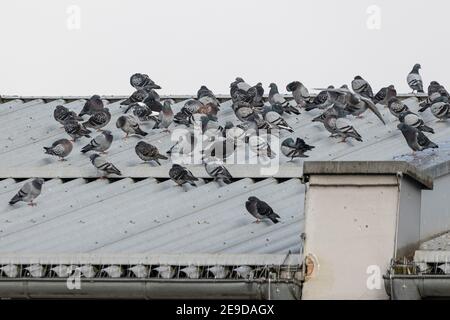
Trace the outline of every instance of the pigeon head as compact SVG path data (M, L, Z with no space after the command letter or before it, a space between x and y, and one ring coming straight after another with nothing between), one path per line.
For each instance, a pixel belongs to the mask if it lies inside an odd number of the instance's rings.
M184 167L178 164L174 164L173 163L172 168L183 169L184 169Z
M269 88L273 89L277 89L277 85L274 83L270 83Z
M226 130L234 127L234 124L230 121L226 121L224 128L226 129Z
M447 96L447 92L444 86L440 86L438 90L438 91L440 94L445 96L446 94Z
M239 77L236 77L235 80L236 83L244 82L243 78Z
M413 71L417 72L420 68L421 70L421 65L419 64L415 64L413 68Z
M292 138L288 138L286 139L282 142L282 146L290 146L294 145L294 140Z
M111 131L107 130L103 130L102 134L103 133L105 135L112 135Z
M399 123L397 126L398 129L403 132L408 130L408 128L409 126L403 123Z
M89 157L92 162L101 155L95 153L91 155L89 156L91 157Z
M339 88L349 90L348 85L346 84L343 85Z
M430 84L430 85L435 86L439 86L440 85L439 82L435 81L431 81Z
M116 127L118 128L122 128L125 124L126 122L126 118L125 116L121 116L117 119L116 123Z
M165 101L164 99L163 106L163 110L165 107L166 111L169 107L170 108L171 105L175 103L176 102L172 99L166 99Z
M354 77L354 80L362 80L364 79L360 76L358 75Z
M329 89L334 89L334 86L332 85L330 85L326 88Z
M199 90L210 90L204 85L202 85Z
M255 201L259 201L260 200L256 197L252 196L248 198L248 201L252 201L251 202Z
M58 111L63 111L67 110L67 108L61 105L57 105L55 109Z
M88 100L101 100L101 97L98 95L94 95Z
M33 186L39 189L41 189L41 188L45 181L43 181L45 180L41 178L37 178L32 181Z

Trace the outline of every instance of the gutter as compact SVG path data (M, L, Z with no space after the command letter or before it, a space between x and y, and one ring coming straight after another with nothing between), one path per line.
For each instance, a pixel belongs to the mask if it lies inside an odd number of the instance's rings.
M0 279L0 299L143 299L147 300L152 299L232 299L283 300L299 300L301 296L301 283L296 281L270 281L266 279L254 280L207 280L173 279L169 280L161 279L110 279L106 278L100 279L89 279L81 278L79 289L68 289L68 280L59 278L43 279L15 278L17 279Z
M390 296L391 300L410 300L433 299L450 299L450 275L392 275L388 274L383 276L386 293Z

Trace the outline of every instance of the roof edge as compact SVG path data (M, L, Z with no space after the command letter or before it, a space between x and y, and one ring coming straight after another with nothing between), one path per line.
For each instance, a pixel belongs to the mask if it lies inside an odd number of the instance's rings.
M303 165L303 175L308 176L313 174L320 175L356 175L360 174L371 175L392 175L400 172L408 176L419 183L427 189L433 189L433 177L423 171L404 161L305 161Z

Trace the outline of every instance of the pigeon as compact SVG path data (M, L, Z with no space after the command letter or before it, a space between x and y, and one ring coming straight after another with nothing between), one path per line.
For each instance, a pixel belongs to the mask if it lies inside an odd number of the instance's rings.
M432 114L441 121L444 121L450 118L450 104L447 100L447 102L436 102L432 104L430 109Z
M188 183L192 186L197 186L194 181L198 181L198 178L194 177L192 173L184 167L180 165L174 163L172 167L169 171L169 176L178 186L182 186L183 184Z
M389 111L390 111L392 115L394 115L397 119L403 113L409 111L409 110L408 106L401 101L401 100L396 97L393 97L389 99L388 104Z
M65 121L64 126L65 132L72 137L73 142L82 137L89 137L90 139L90 135L91 131L80 124L75 120L69 118Z
M334 116L337 118L342 118L346 117L349 113L343 109L343 108L336 105L333 105L333 106L324 111L322 114L312 119L312 122L321 122L323 123L326 117L330 115Z
M409 86L413 91L414 94L414 90L415 91L419 93L423 93L424 92L423 88L423 84L421 75L419 73L419 69L421 69L421 68L420 64L415 64L413 68L407 77L407 82Z
M220 103L216 96L215 96L213 92L204 85L202 85L198 91L197 94L197 99L205 105L210 104L212 104L218 106L220 105Z
M248 90L249 93L253 98L251 102L251 104L255 107L262 107L264 104L263 96L264 94L264 89L261 82L260 82L255 85Z
M86 128L91 128L99 130L104 127L110 122L111 118L111 113L110 113L108 108L105 108L100 111L94 113L87 121L82 124Z
M272 208L265 202L257 198L257 197L253 196L249 197L245 204L247 210L251 215L257 219L256 222L257 223L264 219L269 219L275 224L279 222L280 216L274 212Z
M125 100L120 103L122 105L129 105L136 102L142 102L146 104L146 105L150 105L153 102L158 102L160 101L160 97L158 93L150 86L146 86L145 88L139 89L132 93L132 94L129 98ZM158 107L161 104L157 104ZM154 110L157 111L159 110Z
M81 149L81 152L84 153L91 151L95 151L97 152L104 153L108 150L111 145L113 140L113 136L110 131L106 130L103 131L103 132L91 140L90 143L85 146Z
M369 108L380 120L383 124L386 124L381 114L371 99L362 96L356 93L351 92L346 85L345 85L340 88L336 89L327 89L330 94L331 99L335 105L339 107L343 107L345 111L354 116L359 117Z
M204 162L205 169L209 176L214 177L214 181L220 180L229 185L232 181L232 176L223 164L219 159L210 158L206 158Z
M119 169L117 169L114 165L98 154L92 154L90 157L91 162L96 169L105 173L105 175L111 174L115 174L120 176L122 175Z
M142 130L139 125L137 120L134 116L128 115L122 115L117 119L116 123L116 127L121 129L126 134L125 137L126 138L131 134L136 134L142 136L146 136L148 133Z
M28 205L33 206L37 204L32 202L36 198L41 194L42 186L44 184L44 180L45 179L37 178L30 181L26 182L14 197L9 201L9 205L13 205L18 202L21 201L28 202Z
M160 89L162 88L158 85L152 80L151 80L147 74L135 73L130 78L130 82L131 86L138 90L150 86L154 89Z
M93 115L93 114L102 110L104 106L103 102L100 97L99 95L94 95L86 101L79 115L81 117L84 115Z
M77 121L81 121L84 119L83 118L79 116L73 111L71 111L67 108L61 105L57 105L54 111L54 119L61 124L64 125L64 122L68 119L72 119Z
M423 132L428 132L434 134L434 130L430 127L426 126L423 120L416 114L408 110L409 111L402 112L399 116L399 120L400 122L413 127Z
M125 112L126 114L131 108L133 111L133 115L142 122L150 123L151 128L154 129L158 127L159 125L159 112L153 112L145 103L141 102L137 102L129 105L129 106Z
M340 142L345 142L347 138L352 138L358 141L362 142L362 138L360 134L347 122L343 118L338 118L333 115L329 115L325 117L323 122L325 129L331 133L331 137L341 137L342 141Z
M372 89L369 83L360 76L358 75L359 76L355 76L353 81L351 82L352 88L355 93L357 93L366 98L373 99L374 97Z
M327 90L322 90L313 100L311 103L307 103L305 109L306 111L310 111L317 108L320 109L325 109L333 105L333 103L331 100ZM334 89L334 86L330 85L327 89Z
M293 97L296 103L297 103L297 107L305 107L310 98L310 95L307 88L300 82L298 81L293 81L286 86L286 89L288 92L292 92Z
M135 147L135 151L139 158L144 161L146 162L151 161L155 161L158 165L162 165L159 161L159 159L167 160L168 158L165 156L160 154L157 148L149 143L143 141L139 141L136 145Z
M200 102L199 101L194 99L189 99L184 105L178 113L174 116L174 120L173 121L178 124L182 124L188 126L193 123L193 114L197 113L204 105Z
M232 97L232 101L234 102L239 101L243 101L239 99L241 95L246 93L251 87L250 85L245 82L242 78L238 77L237 77L234 82L230 84L230 96Z
M174 114L171 107L173 100L168 99L170 100L166 100L163 102L163 106L158 118L159 122L158 128L162 128L163 129L168 130L168 128L172 123L174 118Z
M440 85L436 88L428 88L428 92L429 92L427 99L419 105L420 107L419 112L423 112L424 111L430 107L435 103L440 102L448 103L450 98L449 94L445 88ZM438 83L434 81L433 81L436 85Z
M379 90L372 100L375 104L380 104L386 106L387 106L389 99L397 96L397 93L394 86L392 85L387 86L389 87L385 87Z
M282 142L281 147L281 151L286 157L290 157L292 162L293 158L300 157L307 157L309 156L304 154L304 153L311 150L316 147L306 144L306 143L303 139L299 138L297 138L294 143L293 138L287 138Z
M248 142L249 147L252 152L256 153L258 157L267 157L271 159L275 158L276 154L271 148L269 144L265 139L260 136L258 136L254 135L254 136L249 137Z
M284 98L281 94L279 94L277 85L275 83L271 83L269 86L270 88L268 100L271 106L276 107L274 106L282 107L285 112L290 113L300 114L300 112L294 107L290 106L289 101Z
M264 119L271 125L279 129L280 130L286 130L290 132L294 132L294 131L287 123L278 113L272 111L265 113Z
M232 107L237 118L241 121L247 121L254 118L255 111L253 108L250 103L237 101L239 102L234 102Z
M45 153L51 155L59 157L61 161L65 160L64 158L68 156L71 152L73 148L73 146L72 142L67 139L59 139L53 143L51 147L44 147Z
M438 145L432 142L426 137L424 133L419 130L418 129L403 123L399 123L397 127L402 133L408 145L413 151L414 154L417 151L421 151L430 148L438 148Z

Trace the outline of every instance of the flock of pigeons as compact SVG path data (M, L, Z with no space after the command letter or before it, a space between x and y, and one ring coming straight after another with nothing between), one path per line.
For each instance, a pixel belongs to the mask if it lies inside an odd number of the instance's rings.
M321 115L313 119L314 122L321 122L331 137L338 137L343 142L350 138L362 142L362 137L346 119L348 115L359 117L368 110L374 113L384 125L385 122L376 105L380 104L388 107L390 111L399 121L398 127L413 152L439 147L429 139L423 132L434 133L433 129L427 126L419 115L410 111L408 107L398 98L394 85L383 88L374 94L369 83L360 76L356 76L351 83L351 91L347 85L336 88L332 86L322 89L318 95L311 97L307 88L300 81L293 81L286 86L286 90L292 93L293 99L289 100L279 93L277 85L273 83L269 84L268 104L264 98L264 89L261 83L251 86L238 76L230 85L230 92L233 111L240 123L236 126L229 121L222 127L218 122L219 101L212 91L205 86L201 86L197 93L197 98L188 100L176 115L171 108L174 101L170 99L162 101L156 90L161 89L148 75L138 73L131 76L130 83L136 91L127 99L120 104L126 106L123 114L116 119L116 127L125 133L125 140L130 134L144 137L148 134L140 127L143 122L152 128L170 132L170 127L182 126L188 129L196 128L211 142L218 142L209 150L203 150L203 162L207 173L215 180L231 183L232 177L222 162L235 151L237 140L241 140L260 156L272 158L274 154L269 145L259 134L262 129L267 132L294 131L283 118L284 114L300 114L301 110L309 111L315 109L324 110ZM120 170L103 156L111 146L113 139L111 132L103 129L111 120L111 113L104 105L100 96L94 95L87 101L79 115L61 105L55 108L54 117L63 127L65 131L72 139L59 139L50 146L44 148L46 154L57 156L63 161L73 151L73 142L83 137L91 137L92 129L100 133L81 149L82 153L94 152L89 157L93 166L106 175L110 174L121 175ZM436 81L432 81L429 86L427 99L420 104L420 112L430 109L432 114L442 122L450 118L450 96L446 89ZM314 148L299 137L285 139L281 145L281 152L292 160L301 157L309 157L305 154ZM258 220L267 218L276 223L279 217L268 204L255 197L250 197L246 203L246 208ZM22 200L34 206L33 200L40 194L44 179L36 179L26 183L10 202L11 205ZM153 161L160 165L160 160L168 160L167 156L160 153L158 149L150 143L140 140L135 147L136 155L145 162ZM186 184L196 186L197 179L187 168L174 163L169 171L169 177L179 186ZM190 154L197 138L192 130L188 130L187 135L166 152L169 156L176 149L179 154ZM407 83L414 92L423 93L423 82L419 73L420 65L416 64L407 77Z

